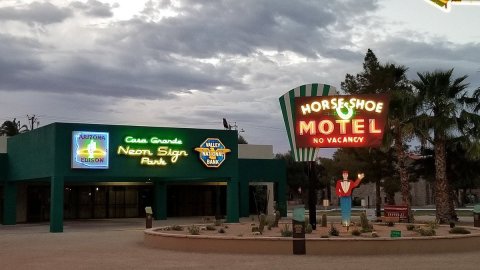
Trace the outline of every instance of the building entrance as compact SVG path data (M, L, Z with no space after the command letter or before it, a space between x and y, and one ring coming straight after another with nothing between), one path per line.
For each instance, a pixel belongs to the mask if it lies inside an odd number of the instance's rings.
M192 185L171 185L167 186L167 216L171 217L186 216L224 216L226 213L226 185L222 184L214 185L216 184L209 185Z
M87 219L110 218L126 218L145 217L145 206L153 204L153 190L152 186L100 186L96 185L78 186L66 185L64 191L64 219ZM29 186L27 189L27 222L41 222L49 220L50 212L50 186Z
M151 186L66 186L64 194L65 209L64 210L65 219L79 219L102 218L132 218L145 216L145 206L153 204L153 191Z

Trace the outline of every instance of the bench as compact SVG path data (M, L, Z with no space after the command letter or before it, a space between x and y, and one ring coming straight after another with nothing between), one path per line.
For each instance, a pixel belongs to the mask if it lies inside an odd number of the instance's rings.
M405 222L409 222L408 207L407 205L385 205L384 208L384 215L382 218L382 222L398 222L400 221Z

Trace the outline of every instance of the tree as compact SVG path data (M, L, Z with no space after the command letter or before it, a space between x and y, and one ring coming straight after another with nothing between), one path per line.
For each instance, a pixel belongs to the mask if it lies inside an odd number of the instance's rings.
M451 185L452 191L456 189L457 193L454 198L458 198L460 188L463 192L458 204L463 206L466 202L467 189L476 188L480 186L480 160L472 158L467 154L468 149L465 149L463 145L454 141L449 141L447 144L447 176Z
M248 143L244 137L239 134L238 137L238 144L248 144Z
M11 137L28 131L28 127L25 125L21 125L20 121L16 121L16 118L14 118L12 122L8 120L3 123L0 128L0 135L3 135Z
M467 90L468 84L464 82L467 76L463 76L455 79L452 78L453 69L446 71L437 70L433 72L417 73L419 80L411 82L418 91L419 115L416 120L416 130L422 139L432 144L434 148L435 170L435 194L436 214L437 220L441 223L446 223L456 216L447 175L447 165L446 161L447 155L447 141L455 137L464 144L471 144L478 145L478 133L474 134L478 128L474 126L479 121L479 116L471 112L478 106L478 96L468 96ZM474 149L478 149L477 145Z
M287 174L287 185L289 188L289 194L301 195L297 190L306 190L308 186L308 177L306 171L305 164L301 162L295 162L295 161L290 151L288 153L282 154L276 154L275 158L284 160L286 164Z
M402 203L406 205L410 208L410 195L409 176L406 161L407 142L412 138L414 130L412 120L416 114L416 101L414 92L406 76L407 68L401 65L397 65L389 63L381 65L372 50L368 49L365 57L363 66L364 70L355 76L347 74L344 82L340 85L344 91L351 94L372 94L385 93L390 94L390 109L388 114L387 125L384 135L384 148L389 148L392 144L395 150L396 166L400 180L400 184L402 197Z

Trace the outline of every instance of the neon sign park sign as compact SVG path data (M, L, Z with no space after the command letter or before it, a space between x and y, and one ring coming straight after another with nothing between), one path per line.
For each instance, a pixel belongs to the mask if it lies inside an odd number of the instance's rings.
M362 95L340 96L295 97L295 139L297 147L313 147L317 148L340 147L377 147L381 145L387 116L389 99L387 95Z

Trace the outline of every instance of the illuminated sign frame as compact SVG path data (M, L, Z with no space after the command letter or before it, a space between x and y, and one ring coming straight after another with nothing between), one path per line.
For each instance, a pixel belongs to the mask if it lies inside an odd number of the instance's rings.
M378 147L382 144L383 135L386 123L389 101L389 96L378 94L376 95L349 95L343 96L339 95L331 96L299 97L295 97L295 138L297 147L331 148L344 147Z
M109 169L109 132L77 131L72 131L72 142L71 165L71 169Z
M199 152L199 158L206 167L211 168L219 168L225 160L227 152L228 154L232 150L227 148L218 138L207 138L200 146L195 148L195 151Z

